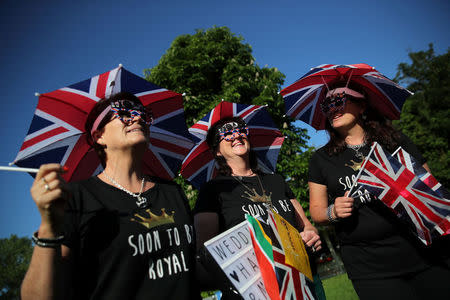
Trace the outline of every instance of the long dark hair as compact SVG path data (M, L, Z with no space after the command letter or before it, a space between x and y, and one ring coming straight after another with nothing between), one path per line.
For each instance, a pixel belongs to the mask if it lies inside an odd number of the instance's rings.
M401 135L392 125L392 122L386 118L373 107L369 103L367 94L362 87L351 82L347 87L364 95L364 99L355 98L348 95L346 96L348 100L359 105L365 105L366 109L359 118L360 123L365 133L365 140L369 145L376 141L392 153L399 146L399 142ZM333 128L327 119L325 126L325 128L330 138L329 142L323 147L329 155L335 155L342 152L346 149L345 137L341 136L336 129ZM345 86L345 83L339 83L329 89Z
M239 117L230 117L228 118L224 118L218 121L212 125L208 131L206 139L208 145L211 151L213 156L219 167L219 174L227 176L231 175L232 171L230 167L223 156L217 156L217 150L219 146L220 142L218 135L218 128L222 127L225 124L229 122L235 122L239 124L245 126L245 122ZM257 158L256 154L253 150L250 150L249 155L249 159L250 167L254 173L260 173L257 167ZM251 144L249 148L251 149Z
M109 97L99 100L91 110L87 118L85 125L86 137L88 142L93 148L97 154L100 160L103 167L105 168L106 164L106 153L104 149L105 147L95 142L91 134L91 130L96 119L104 110L108 106L113 102L121 100L127 100L131 101L135 103L142 104L140 100L134 95L130 93L126 92L120 92ZM101 130L106 124L110 122L113 112L109 111L98 125L97 130Z

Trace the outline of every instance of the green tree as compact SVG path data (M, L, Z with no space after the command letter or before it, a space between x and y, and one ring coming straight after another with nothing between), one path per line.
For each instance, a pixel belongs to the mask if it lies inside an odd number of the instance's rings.
M24 277L30 261L33 248L31 244L31 240L29 238L25 237L20 238L15 235L11 235L10 238L6 238L0 239L0 299L19 299L21 283Z
M443 55L436 55L432 44L429 44L428 50L408 53L412 63L403 63L399 64L395 80L405 85L414 95L408 98L404 105L400 120L394 122L395 126L400 129L409 136L423 154L435 177L446 187L450 189L449 156L448 138L450 130L450 48Z
M291 187L299 199L306 200L306 178L308 154L310 150L305 148L308 137L305 130L294 126L293 120L284 118L284 105L282 97L278 93L285 77L277 68L261 67L256 64L252 54L251 46L243 42L243 38L234 34L226 27L214 27L207 30L198 30L192 35L187 34L179 36L173 41L171 46L161 58L157 66L144 70L146 79L163 87L185 94L184 103L187 123L189 127L202 117L223 99L231 102L262 105L267 104L269 112L277 125L287 137L284 143L278 160L277 171L287 178L291 178ZM197 193L184 182L179 181L183 185L192 205ZM301 201L303 206L307 208L307 201Z

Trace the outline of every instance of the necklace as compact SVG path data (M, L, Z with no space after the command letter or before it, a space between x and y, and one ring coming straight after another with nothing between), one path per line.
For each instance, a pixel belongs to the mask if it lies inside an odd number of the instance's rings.
M263 186L258 174L256 174L262 193L261 195L257 192L255 188L251 188L246 185L241 179L243 177L239 176L231 176L236 180L248 190L243 193L246 194L241 196L252 201L253 202L260 202L272 208L271 194L271 191L268 195L263 187Z
M145 180L145 176L143 176L141 184L140 192L136 194L128 190L121 185L111 177L104 172L103 173L106 178L118 188L123 191L135 198L137 198L136 201L136 205L140 208L146 208L148 205L147 199L141 195L143 191Z
M366 145L366 141L364 139L363 143L356 145L350 145L346 143L346 147L351 149L355 151L356 153L356 157L362 160L364 159L364 156L359 150Z

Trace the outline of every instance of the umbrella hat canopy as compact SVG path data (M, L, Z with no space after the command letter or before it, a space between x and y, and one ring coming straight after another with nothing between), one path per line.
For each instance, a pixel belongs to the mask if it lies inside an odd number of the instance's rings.
M327 64L313 68L294 83L285 88L280 92L284 98L286 114L291 117L305 122L318 130L325 128L326 117L321 113L320 104L325 98L330 86L340 82L344 85L350 83L359 86L367 96L370 105L387 118L392 120L399 119L402 107L407 97L413 94L397 84L383 75L372 67L366 64L340 65L333 65Z
M186 157L182 165L181 174L195 187L199 189L202 184L212 179L217 175L218 170L213 156L206 141L207 133L210 127L223 118L234 117L241 117L247 124L249 131L249 139L252 149L256 153L258 162L258 168L265 172L274 172L278 155L285 137L276 127L265 106L241 104L222 101L204 117L189 129L195 144L191 151Z
M16 158L13 163L22 167L36 168L45 163L59 163L66 166L69 170L63 176L66 181L73 181L85 179L100 172L102 168L96 153L88 143L84 126L89 112L99 100L122 91L126 91L132 93L138 97L144 105L152 110L154 120L150 130L150 143L144 158L144 172L166 179L172 179L176 174L185 156L194 145L190 139L185 123L182 99L181 95L153 84L119 66L115 69L60 89L40 95L35 113L28 132Z

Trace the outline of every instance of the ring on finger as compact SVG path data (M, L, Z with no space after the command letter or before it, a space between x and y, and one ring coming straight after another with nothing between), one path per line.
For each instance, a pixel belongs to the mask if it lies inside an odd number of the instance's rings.
M42 181L46 184L48 183L45 179L45 177L42 177Z
M51 190L49 185L46 183L44 186L45 190L47 191Z
M315 252L316 250L314 246L315 245L311 246L312 252Z

